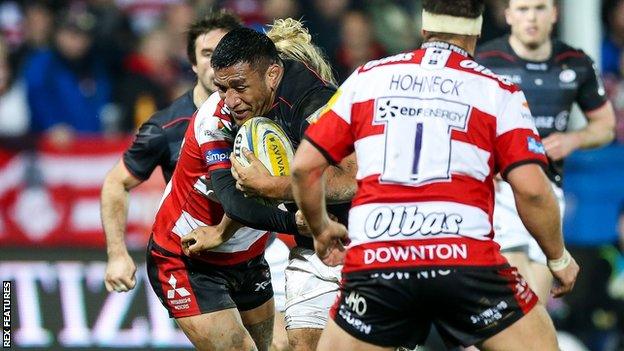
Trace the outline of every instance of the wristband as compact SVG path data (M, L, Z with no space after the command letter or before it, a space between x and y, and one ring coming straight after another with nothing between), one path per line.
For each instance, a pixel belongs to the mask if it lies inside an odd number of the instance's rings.
M552 271L560 271L568 267L568 265L572 262L572 258L569 252L564 248L564 250L563 254L560 258L551 260L548 260L547 264L548 268Z

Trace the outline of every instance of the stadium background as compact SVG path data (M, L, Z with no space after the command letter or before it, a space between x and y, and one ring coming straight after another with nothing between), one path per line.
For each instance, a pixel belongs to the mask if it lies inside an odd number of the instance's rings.
M238 13L249 26L259 29L276 18L303 18L317 44L325 50L340 80L365 61L418 46L420 1L260 0L191 1L175 0L5 1L0 1L0 249L0 275L3 281L12 281L12 348L73 350L106 348L131 349L180 349L189 345L146 285L143 250L164 183L159 171L131 194L127 241L139 266L137 288L126 294L107 294L103 284L106 257L99 215L99 188L104 177L131 140L133 131L139 124L194 84L194 76L186 58L184 30L193 19L213 8L227 7ZM624 156L624 0L560 0L560 16L555 35L588 52L599 65L618 118L617 140L600 150L575 152L566 163L565 189L567 206L564 227L566 240L583 268L575 292L564 300L549 301L549 309L558 327L583 341L590 351L624 350ZM37 71L39 60L55 48L57 28L72 28L82 33L93 45L83 52L76 36L63 44L78 50L78 59L58 61L61 68ZM28 85L62 79L67 70L78 73L81 78L79 87L68 87L67 99L57 105L45 103L45 98L27 99ZM505 0L488 0L481 43L508 32L503 15ZM79 117L67 118L69 105ZM575 115L576 128L583 126L582 117Z

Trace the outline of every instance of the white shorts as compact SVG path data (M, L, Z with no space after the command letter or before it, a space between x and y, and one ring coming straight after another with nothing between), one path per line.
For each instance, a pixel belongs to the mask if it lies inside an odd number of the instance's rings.
M335 300L338 292L342 266L330 267L324 264L312 250L295 246L290 252L289 263L286 269L286 308L285 313L286 329L299 329L303 328L324 329L329 316L329 311Z
M282 312L285 310L285 270L288 264L289 249L282 241L275 237L266 249L264 256L269 266L271 274L271 280L274 293L275 310Z
M515 201L511 186L507 182L499 181L498 184L499 189L495 195L495 205L493 217L494 230L495 234L494 240L501 246L501 252L522 251L526 252L530 260L539 263L546 264L546 257L543 253L537 242L530 234L525 227L520 218L515 205ZM563 190L553 184L553 190L559 203L561 219L563 218L565 204Z

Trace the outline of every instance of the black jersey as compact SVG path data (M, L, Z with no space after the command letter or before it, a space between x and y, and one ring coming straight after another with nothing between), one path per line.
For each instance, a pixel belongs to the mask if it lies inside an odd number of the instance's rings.
M509 43L509 35L481 45L478 49L476 60L499 75L520 86L525 94L539 134L543 138L554 132L562 132L567 131L571 106L575 101L584 112L592 111L602 106L607 100L604 88L593 61L581 50L575 49L558 40L553 40L552 55L548 60L537 62L525 60L516 55ZM551 159L549 178L561 187L563 165L563 159L554 163Z
M336 87L332 83L324 81L318 74L309 67L297 61L284 60L284 72L282 80L278 87L274 104L267 116L277 122L285 131L295 149L298 147L309 124L309 118L326 104L336 91ZM336 216L340 222L346 225L350 203L328 205L328 211ZM313 243L311 238L296 235L295 239L298 245L309 248L313 248ZM286 206L291 210L297 209L293 204Z
M319 75L307 66L299 62L290 60L284 60L284 72L282 80L279 85L276 94L276 100L270 111L266 117L270 118L277 122L285 131L295 149L299 146L305 131L309 125L308 119L314 112L318 110L326 104L336 91L336 87L332 84L323 80Z
M182 141L189 122L193 114L197 109L193 101L193 91L192 89L177 99L168 107L155 113L152 117L141 126L131 146L123 155L123 161L126 167L131 174L142 181L148 179L156 167L160 165L166 183L170 180L178 160Z

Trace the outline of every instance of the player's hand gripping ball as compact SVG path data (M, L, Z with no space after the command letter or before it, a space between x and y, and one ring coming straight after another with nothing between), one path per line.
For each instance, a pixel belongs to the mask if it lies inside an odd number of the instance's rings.
M239 129L234 141L233 153L237 161L244 166L250 165L243 152L243 148L251 151L255 156L273 176L285 176L290 175L290 169L294 156L294 150L285 132L278 124L267 118L263 117L255 117L246 121ZM271 199L259 198L254 198L258 201L267 205L274 206L280 202Z

